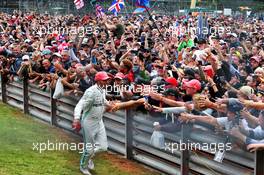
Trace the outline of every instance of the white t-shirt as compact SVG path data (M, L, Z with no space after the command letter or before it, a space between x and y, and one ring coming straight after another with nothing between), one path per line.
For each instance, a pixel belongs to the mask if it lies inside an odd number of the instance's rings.
M233 126L232 121L230 121L229 122L228 117L222 117L218 118L215 119L217 119L217 123L221 126L225 128L225 130L230 131L231 130Z

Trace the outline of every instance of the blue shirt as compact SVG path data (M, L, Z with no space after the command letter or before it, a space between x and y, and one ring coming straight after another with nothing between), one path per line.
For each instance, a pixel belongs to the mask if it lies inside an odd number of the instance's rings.
M50 73L55 73L55 69L53 65L51 65L48 69L47 71Z

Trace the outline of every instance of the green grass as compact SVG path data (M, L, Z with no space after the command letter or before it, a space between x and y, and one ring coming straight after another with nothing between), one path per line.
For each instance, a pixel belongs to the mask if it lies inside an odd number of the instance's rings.
M76 175L80 175L79 170L79 162L80 154L76 151L47 151L40 153L33 149L33 143L42 142L47 143L48 140L55 143L61 142L65 143L78 142L73 136L65 133L61 130L44 123L34 120L29 116L23 115L19 110L0 103L0 175ZM92 171L94 175L154 175L158 174L144 168L138 164L130 162L113 154L105 153L95 156L95 171Z

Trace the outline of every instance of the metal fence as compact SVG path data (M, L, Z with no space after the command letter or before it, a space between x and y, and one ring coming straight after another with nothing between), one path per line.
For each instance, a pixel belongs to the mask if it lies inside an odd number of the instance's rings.
M105 113L104 119L109 145L109 149L123 155L128 159L135 160L166 174L178 175L195 174L218 175L264 175L264 169L263 165L264 159L264 155L263 151L259 151L254 154L242 150L238 148L227 152L223 163L219 163L213 160L214 154L209 151L193 151L189 150L181 151L177 150L173 152L163 149L157 149L150 144L150 138L153 131L153 123L155 119L147 115L136 113L130 110L113 113ZM53 100L51 97L52 92L40 90L36 85L29 84L25 81L16 81L5 83L2 80L0 89L1 99L3 102L21 109L26 113L51 124L72 132L71 125L73 118L73 110L79 98L80 97L64 97L58 100ZM198 143L224 143L224 138L218 135L212 133L196 125L193 127L184 124L182 130L176 134L164 133L166 142L174 143L185 142L188 140ZM188 130L188 128L193 130Z

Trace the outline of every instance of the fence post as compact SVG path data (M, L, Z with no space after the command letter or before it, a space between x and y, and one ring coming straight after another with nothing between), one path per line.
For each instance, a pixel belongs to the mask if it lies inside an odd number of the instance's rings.
M1 89L2 101L3 103L7 103L6 87L6 77L4 77L4 76L1 72Z
M29 103L28 88L28 77L26 76L24 76L23 83L23 110L25 114L29 114Z
M188 175L189 173L189 158L190 158L188 147L186 147L186 149L181 151L181 175ZM190 132L190 125L186 124L183 124L182 127L181 137L182 143L187 145L188 143L189 136Z
M264 168L263 164L264 160L264 150L259 150L255 152L255 170L254 175L263 175L264 173Z
M57 125L56 112L57 109L56 104L56 99L53 99L54 89L51 88L50 91L50 98L51 112L51 125Z
M133 139L133 131L132 120L133 115L131 110L129 109L126 110L125 121L125 147L126 151L125 154L126 158L131 160L133 157L133 145L132 147Z

